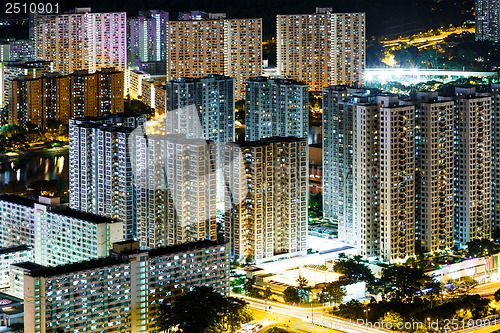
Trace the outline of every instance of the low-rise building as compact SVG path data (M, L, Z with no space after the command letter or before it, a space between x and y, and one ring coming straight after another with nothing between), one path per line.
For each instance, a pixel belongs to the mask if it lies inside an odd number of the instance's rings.
M23 300L19 298L0 292L0 332L13 332L10 330L10 326L15 323L23 323Z
M10 247L0 248L0 290L3 290L9 288L10 282L9 273L10 265L19 263L27 261L34 261L34 254L33 249L26 245L19 245Z
M65 205L61 205L59 198L40 197L38 201L30 198L9 194L0 194L0 201L0 247L7 247L21 245L27 245L34 248L34 261L39 264L52 266L107 256L112 243L123 240L123 223L112 219L71 209Z
M27 272L24 278L24 293L25 305L24 330L28 333L46 333L61 328L65 331L78 332L153 332L156 328L156 312L158 304L170 301L176 296L200 286L208 286L225 295L229 292L229 259L228 248L225 244L209 241L201 241L150 250L140 250L138 241L124 241L113 244L113 253L104 259L88 261Z

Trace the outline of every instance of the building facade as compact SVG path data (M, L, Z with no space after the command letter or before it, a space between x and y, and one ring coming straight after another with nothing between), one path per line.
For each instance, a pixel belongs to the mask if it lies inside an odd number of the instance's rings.
M169 21L169 13L157 10L140 12L138 17L128 19L128 55L129 63L134 66L138 63L154 61L166 61L167 47L166 35L167 31L167 21Z
M419 100L416 106L416 171L415 175L416 183L416 228L417 246L425 252L442 252L453 247L453 204L454 164L453 134L454 118L454 102L450 100L439 101L436 93L418 93Z
M114 244L111 256L105 259L90 261L51 268L39 269L26 273L24 277L24 297L25 301L24 318L25 331L31 333L39 332L43 333L52 331L59 328L70 331L135 332L154 332L158 330L156 326L157 307L162 302L171 302L173 298L198 286L207 286L223 294L229 294L229 258L227 245L204 241L145 251L139 250L138 242L123 242ZM67 298L72 298L70 303L63 300Z
M492 154L491 159L492 163L491 168L491 202L492 210L491 214L492 224L492 233L496 229L500 227L500 84L492 84L491 88L492 92L491 111L491 150Z
M461 246L475 239L489 239L491 235L491 189L492 177L491 168L492 164L491 157L491 110L491 96L487 94L483 95L475 93L474 89L464 88L456 88L455 107L455 121L454 128L455 132L454 145L455 152L454 217L455 244Z
M224 217L225 237L230 243L231 257L240 261L247 261L260 260L278 255L293 256L306 251L308 183L308 148L305 139L290 138L274 138L251 142L242 142L225 145L225 168L224 172L228 186L225 192L225 213Z
M92 73L106 67L114 67L122 71L126 70L127 60L127 41L126 12L106 13L91 13L90 8L77 8L74 12L65 14L43 14L35 16L34 38L35 42L35 59L40 60L48 60L53 62L54 70L64 75L70 74L77 70L87 70Z
M123 224L106 218L70 209L63 205L60 205L59 198L50 198L40 197L39 201L21 196L6 194L1 194L0 199L0 213L3 217L0 235L0 247L8 247L22 245L27 245L33 248L34 254L34 259L37 264L52 266L107 256L112 242L123 240Z
M11 98L11 90L12 80L19 76L28 76L33 78L37 78L43 75L52 71L52 63L48 61L40 61L26 62L20 61L22 62L10 62L0 63L0 103L1 107L5 107L9 102Z
M476 40L481 40L485 41L498 42L500 39L500 4L495 0L475 0L476 20L476 27L475 31L476 35Z
M245 118L245 140L250 141L255 141L276 136L283 137L293 136L300 138L307 138L309 130L309 97L307 85L303 83L293 80L283 79L273 79L262 77L251 78L246 81Z
M140 128L146 123L146 116L134 114L116 114L95 118L75 118L70 120L69 129L69 161L70 169L69 173L70 207L77 210L119 220L124 223L124 239L130 239L136 237L136 206L132 154L135 150L131 134L136 128Z
M18 246L4 247L0 248L0 290L4 290L10 287L10 265L16 264L28 261L34 261L34 253L33 249L26 245L16 245Z
M238 100L243 99L245 94L245 79L262 75L262 19L227 19L221 18L219 19L209 19L169 21L167 25L167 80L172 80L183 77L202 77L212 74L226 75L235 79L235 91L234 98Z
M67 124L70 118L86 116L99 116L105 114L123 112L124 106L124 73L117 71L113 68L106 68L92 74L87 71L76 71L69 75L62 75L58 73L48 73L36 78L29 76L21 76L13 79L10 86L9 119L11 123L24 127L29 123L44 128L52 121L60 121Z
M155 247L165 246L206 239L217 240L216 201L216 148L215 143L201 139L188 139L183 135L137 135L135 144L134 171L137 196L137 237L142 246Z
M332 13L332 8L317 8L316 14L290 15L277 15L277 56L278 74L307 83L311 91L319 91L327 86L343 84L350 85L362 85L364 81L365 57L365 13Z
M338 238L349 243L356 243L357 237L356 178L356 140L357 136L356 117L357 104L370 101L370 91L363 89L356 89L343 86L332 86L323 89L322 101L323 105L322 127L323 153L322 159L323 163L323 214L326 219L338 221Z

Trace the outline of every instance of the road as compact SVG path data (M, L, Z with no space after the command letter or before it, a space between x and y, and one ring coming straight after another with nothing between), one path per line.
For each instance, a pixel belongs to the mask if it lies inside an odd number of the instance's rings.
M327 311L332 307L324 307L306 308L293 306L275 302L266 302L265 300L257 299L239 295L232 295L246 301L251 308L261 311L265 311L269 313L270 320L261 322L264 325L270 325L280 315L290 317L289 328L315 332L319 332L320 329L325 332L343 332L352 333L356 332L375 333L388 332L388 331L364 326L363 324L357 325L355 322L329 315Z
M382 41L383 47L388 47L395 46L401 43L413 45L422 44L426 44L430 45L435 44L442 41L446 38L452 34L460 34L466 32L475 32L475 27L468 28L458 27L459 28L452 29L445 31L441 32L439 35L435 35L423 37L418 37L414 38L410 37L404 37L393 40Z
M490 283L482 284L475 287L471 292L471 294L479 294L484 296L493 295L499 288L500 290L500 282L492 282Z

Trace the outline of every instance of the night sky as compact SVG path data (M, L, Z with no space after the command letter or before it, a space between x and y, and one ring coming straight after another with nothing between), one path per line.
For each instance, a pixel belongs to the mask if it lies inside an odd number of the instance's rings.
M367 36L374 36L397 34L438 27L442 25L460 24L467 20L473 20L473 0L365 0L318 0L314 1L294 0L245 0L241 1L227 0L106 0L99 1L79 0L59 0L58 2L63 9L67 10L76 7L91 7L93 12L120 11L127 11L128 15L136 15L139 10L150 9L162 9L170 12L172 17L176 20L178 11L193 10L203 10L209 12L226 12L229 18L242 18L259 17L263 18L263 30L264 38L274 37L276 28L276 14L297 14L314 13L316 7L332 7L335 12L351 12L362 11L367 13Z

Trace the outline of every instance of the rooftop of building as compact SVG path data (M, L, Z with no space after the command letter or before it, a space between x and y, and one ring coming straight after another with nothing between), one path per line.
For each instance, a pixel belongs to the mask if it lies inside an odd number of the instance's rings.
M224 80L229 79L234 80L234 79L228 76L223 75L219 74L209 74L209 75L202 77L181 77L168 81L167 84L171 82L172 83L193 83L200 82L204 80L211 79L220 80Z
M8 61L5 66L8 67L27 68L36 68L40 67L49 66L51 62L52 61L39 60L41 61Z
M303 85L307 86L307 83L289 78L281 78L277 77L275 78L273 77L259 76L257 77L252 77L248 79L247 80L247 81L256 82L274 82L279 84L288 85Z
M0 255L10 253L21 252L30 250L30 247L26 245L19 245L17 246L16 246L0 248Z
M47 268L47 266L40 265L33 262L24 262L20 263L13 264L10 266L13 266L21 268L25 270L28 270L33 271Z
M292 137L269 137L271 138L266 138L255 141L245 141L243 137L241 140L233 143L234 145L242 147L257 147L270 144L271 143L284 142L282 143L289 142L306 142L308 141L304 138Z
M34 81L46 78L66 78L73 77L77 78L97 75L102 74L114 74L123 73L123 71L116 70L116 68L112 67L102 68L101 70L94 72L90 72L86 69L82 70L75 70L73 73L65 75L59 72L53 71L55 72L50 72L46 73L39 77L28 77L24 76L15 78L14 80L25 80ZM31 66L15 66L18 67L25 68L29 68L36 67L35 65Z
M47 206L47 211L50 211L52 213L61 215L86 221L97 224L104 223L111 223L116 222L110 218L97 215L76 210L70 208L65 205L50 205L42 203L38 200L14 194L0 194L0 200L32 208L34 208L35 204L39 204Z
M3 292L0 292L0 315L4 315L5 314L10 316L18 314L22 314L24 312L24 308L22 304L23 300Z
M184 243L170 246L157 248L149 250L149 256L152 257L162 256L167 254L178 253L183 253L202 248L215 247L219 246L223 246L226 244L223 242L214 241L208 240L198 240L200 241Z
M112 266L124 263L126 263L126 261L122 259L118 259L113 257L108 257L104 258L100 258L84 261L51 267L46 267L40 269L36 268L25 273L32 277L45 277L58 276L81 271L89 270L93 270L98 268L102 268L108 266Z
M26 273L33 277L48 277L62 275L80 271L92 270L108 266L112 266L127 263L129 262L127 258L120 254L131 254L148 252L149 257L156 257L174 253L185 253L194 250L225 245L226 243L207 240L203 240L164 247L152 249L138 249L138 242L133 240L128 240L120 242L114 243L121 247L122 245L121 252L107 257L78 262L52 267L35 268Z

